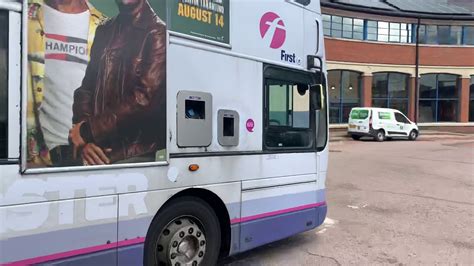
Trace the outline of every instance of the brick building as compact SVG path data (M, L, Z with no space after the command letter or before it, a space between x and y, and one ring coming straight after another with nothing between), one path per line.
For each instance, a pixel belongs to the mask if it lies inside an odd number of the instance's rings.
M389 107L398 109L407 114L409 118L420 123L434 123L459 122L466 123L474 121L474 0L322 0L322 7L327 60L330 109L330 123L335 124L346 124L351 107L359 106Z

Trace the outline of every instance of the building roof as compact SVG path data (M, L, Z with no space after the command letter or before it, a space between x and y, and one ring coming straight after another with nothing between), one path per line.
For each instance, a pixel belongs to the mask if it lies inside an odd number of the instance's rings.
M474 0L321 0L321 5L324 7L328 7L340 9L396 16L437 19L453 19L474 20Z

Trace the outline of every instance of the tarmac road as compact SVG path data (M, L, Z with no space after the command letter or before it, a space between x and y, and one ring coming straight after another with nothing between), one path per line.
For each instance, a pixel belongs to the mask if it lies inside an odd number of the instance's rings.
M330 144L330 161L327 185L327 192L329 209L326 223L317 229L229 258L220 263L227 265L358 265L391 264L395 265L430 264L451 264L474 265L474 135L455 136L453 137L439 135L435 137L422 137L416 142L397 140L380 143L372 141L337 141Z

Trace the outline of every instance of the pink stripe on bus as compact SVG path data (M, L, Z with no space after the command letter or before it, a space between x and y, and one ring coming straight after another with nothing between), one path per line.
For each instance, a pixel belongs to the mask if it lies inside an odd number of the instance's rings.
M140 244L145 241L145 237L134 238L136 239L125 240L113 243L101 245L70 251L48 255L29 259L19 261L10 263L2 264L8 266L19 266L28 265L47 262L67 258L87 254L121 247L128 246L136 244Z
M283 214L313 208L321 206L326 205L326 202L318 202L320 203L316 203L304 205L276 211L264 213L256 215L239 218L231 219L231 224L233 224L251 221L264 218Z

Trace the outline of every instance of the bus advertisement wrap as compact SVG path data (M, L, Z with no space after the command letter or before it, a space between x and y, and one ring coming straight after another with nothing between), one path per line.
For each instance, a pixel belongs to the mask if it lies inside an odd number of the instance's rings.
M128 1L122 0L70 1L28 0L28 54L27 135L27 168L81 166L166 161L166 30L165 6L161 0L142 0Z
M170 30L196 37L225 44L230 44L229 30L229 0L204 0L200 1L194 0L169 0L170 17L169 24Z

